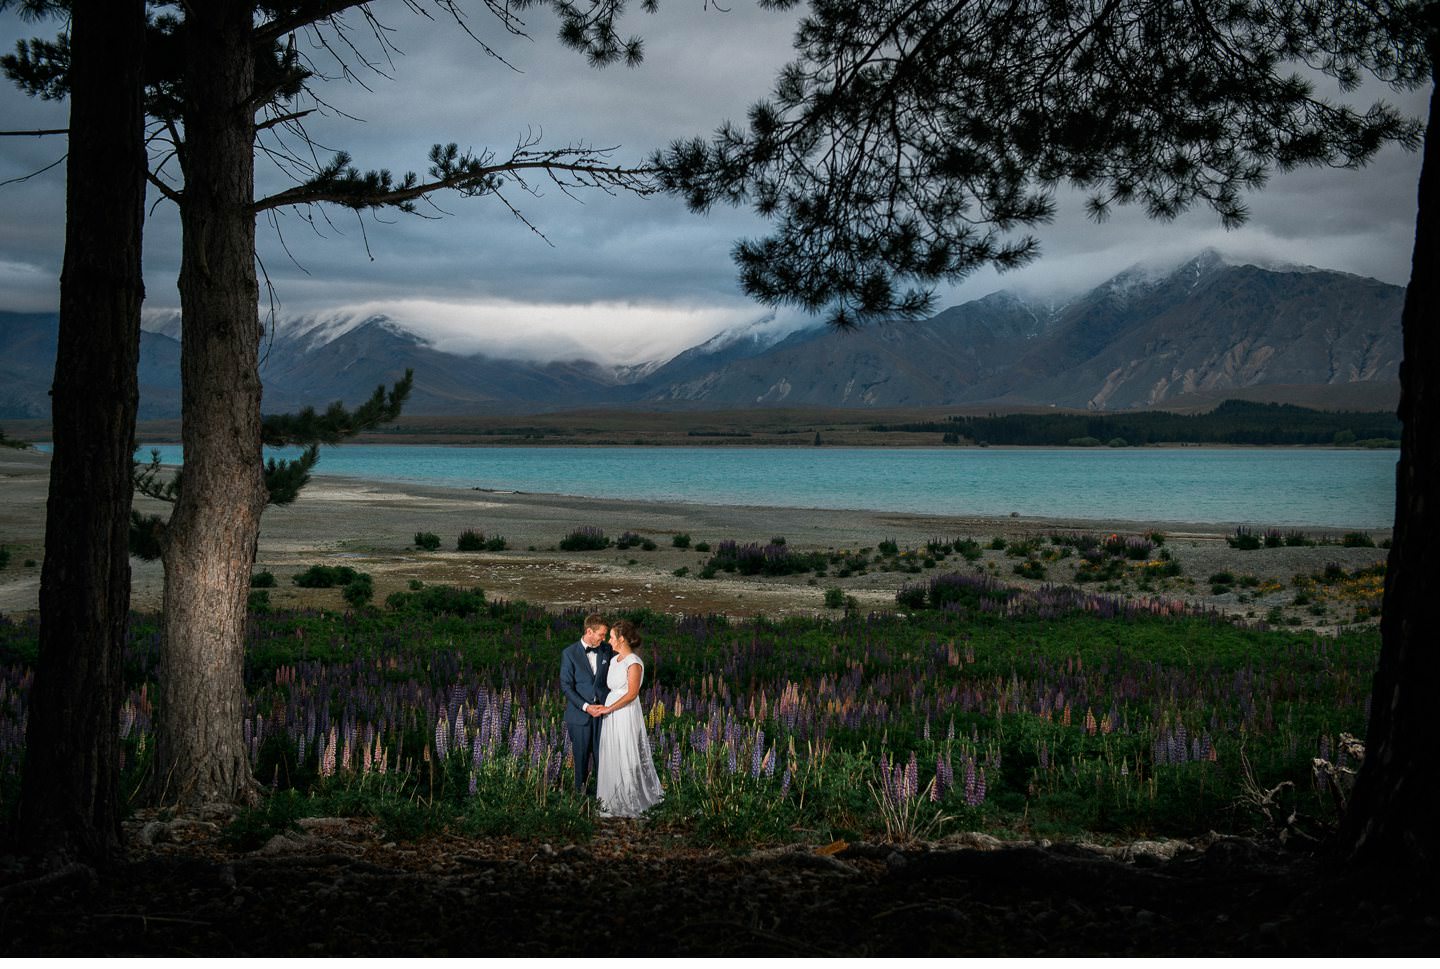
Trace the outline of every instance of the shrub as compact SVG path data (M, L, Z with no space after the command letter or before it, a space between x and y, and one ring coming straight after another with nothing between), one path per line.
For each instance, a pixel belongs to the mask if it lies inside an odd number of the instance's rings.
M1068 445L1074 447L1096 447L1100 446L1102 442L1097 438L1089 436L1081 436L1083 437L1072 438L1067 441Z
M1003 537L997 536L990 541L989 548L993 550L1002 551L1007 547L1007 541Z
M1284 544L1288 547L1308 547L1316 545L1315 541L1303 533L1297 530L1291 530L1284 535Z
M1113 448L1121 448L1128 447L1128 442L1123 437L1114 437L1107 442L1107 446Z
M358 574L355 579L344 587L342 594L346 602L355 608L359 608L367 604L373 599L374 593L373 581L371 576L367 574Z
M347 585L354 581L360 573L348 566L326 566L317 564L292 577L292 582L297 586L304 588L328 588Z
M1342 536L1341 545L1348 548L1371 548L1375 547L1375 543L1367 533L1361 532L1347 532Z
M973 561L977 560L983 556L983 551L978 543L968 538L963 540L957 541L954 545L954 550L968 561Z
M250 582L251 589L272 588L276 586L276 580L274 574L266 569L251 575Z
M507 550L507 542L502 536L493 536L485 541L484 546L484 551L495 552Z
M0 570L8 566L8 565L11 554L9 550L3 546L0 546Z
M893 539L886 539L879 542L878 547L878 551L881 555L888 556L896 556L899 552L898 543Z
M441 546L441 538L433 532L416 532L414 536L413 544L417 547L427 551L435 551Z
M927 586L923 584L907 584L898 589L896 596L896 601L899 606L913 610L918 610L924 607L927 595Z
M783 536L775 536L770 539L770 545L785 546L786 544L786 538Z
M673 575L677 577L684 577L688 575L690 570L688 566L681 566L673 571Z
M1284 543L1284 537L1282 533L1275 529L1267 529L1263 535L1263 542L1266 548L1276 548L1281 547Z
M615 547L622 550L641 545L643 539L637 534L631 531L627 531L614 541Z
M247 598L247 609L252 612L264 612L268 610L270 605L269 598L269 594L267 590L262 589L249 591Z
M482 532L471 529L467 529L458 536L456 545L457 551L468 552L477 552L485 549L485 538Z
M1235 577L1230 571L1223 571L1212 574L1207 581L1213 584L1230 585L1235 583Z
M1253 550L1261 547L1262 541L1260 537L1244 526L1238 526L1235 534L1227 537L1227 543L1232 548L1243 550Z
M844 591L839 588L829 588L824 591L824 601L826 608L833 609L839 609L844 607L846 597Z
M411 612L429 615L449 614L462 617L477 614L486 608L485 593L481 588L475 587L468 590L442 585L437 585L410 592L395 592L386 598L386 607L398 612Z
M691 543L691 536L687 533L678 533L672 536L672 546L681 549L689 548Z
M574 529L559 542L559 549L570 551L602 550L610 546L611 540L605 535L603 531L593 526L582 526Z
M704 541L694 544L694 550L698 552L705 553L710 551L711 547L708 542L702 542Z
M1146 561L1149 557L1154 548L1149 541L1142 538L1131 538L1125 539L1124 554L1126 558L1137 561Z
M1016 564L1013 569L1014 574L1031 579L1043 579L1047 576L1045 566L1037 560L1027 559L1026 561Z

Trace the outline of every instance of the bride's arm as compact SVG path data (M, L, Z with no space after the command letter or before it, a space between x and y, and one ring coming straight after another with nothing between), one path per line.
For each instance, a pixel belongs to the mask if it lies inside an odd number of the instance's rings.
M607 714L615 711L635 700L639 692L643 675L642 668L638 662L627 668L627 692L613 703L605 705L602 709L603 713Z

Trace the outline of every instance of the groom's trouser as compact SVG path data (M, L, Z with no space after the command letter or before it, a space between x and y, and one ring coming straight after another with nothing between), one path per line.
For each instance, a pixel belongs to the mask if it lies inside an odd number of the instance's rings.
M575 769L576 791L582 795L586 793L588 779L593 769L598 771L599 743L601 724L600 718L591 718L589 722L582 725L567 722L572 744Z

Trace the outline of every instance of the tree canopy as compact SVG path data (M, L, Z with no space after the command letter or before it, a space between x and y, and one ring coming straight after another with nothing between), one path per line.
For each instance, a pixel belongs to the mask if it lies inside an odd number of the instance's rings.
M1429 80L1422 2L1351 3L1340 0L1238 0L1218 4L1165 0L813 0L795 35L796 59L780 71L771 97L752 106L745 125L725 123L712 138L678 141L654 157L665 187L702 213L718 203L749 204L774 226L769 236L737 242L734 252L744 290L763 302L826 312L840 326L879 316L916 316L932 308L927 286L960 279L982 264L1013 269L1038 254L1038 240L1028 231L1052 218L1055 187L1065 183L1087 191L1090 214L1102 220L1114 204L1140 204L1153 218L1170 219L1198 204L1210 206L1228 227L1245 220L1244 192L1263 186L1271 172L1306 165L1360 167L1388 142L1417 147L1424 125L1382 102L1362 110L1316 97L1312 78L1319 72L1352 91L1368 76L1405 90ZM793 7L798 0L769 0L770 7Z

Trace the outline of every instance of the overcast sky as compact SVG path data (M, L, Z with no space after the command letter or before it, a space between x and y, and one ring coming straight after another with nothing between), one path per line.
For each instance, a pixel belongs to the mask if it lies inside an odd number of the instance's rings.
M495 200L437 196L441 218L329 212L330 222L281 214L277 229L263 218L258 229L260 257L280 303L281 316L387 313L452 350L555 357L586 355L619 363L661 357L770 312L739 293L729 252L736 237L760 235L764 226L744 211L719 209L707 217L692 215L676 200L586 193L573 198L539 184L537 197L513 192L511 199L548 240L540 238ZM358 167L424 172L429 145L443 141L504 154L519 140L539 133L543 145L617 146L616 162L636 162L674 138L708 134L726 117L742 121L748 105L769 92L776 69L789 59L794 15L760 11L747 0L734 0L727 13L699 0L662 0L658 15L647 16L632 2L626 30L645 37L645 63L595 70L554 40L554 20L540 11L530 12L529 38L507 36L486 13L477 12L471 27L516 68L492 59L451 23L420 18L397 3L375 3L401 52L384 76L360 74L364 84L340 81L319 86L327 103L347 115L311 118L308 129L318 144L350 151ZM1248 198L1252 219L1242 230L1226 232L1208 210L1158 224L1134 209L1118 209L1104 225L1087 221L1077 197L1062 196L1057 220L1036 230L1044 253L1033 265L1002 277L987 270L939 293L942 308L1004 287L1063 298L1140 261L1178 261L1209 246L1238 258L1300 263L1352 272L1403 285L1409 275L1419 157L1390 147L1361 173L1310 169L1274 177L1267 189ZM26 181L0 186L0 310L56 310L63 243L63 169L62 165ZM165 314L178 308L179 223L172 206L160 201L145 228L146 310ZM0 182L26 175L62 157L63 138L0 138ZM7 82L0 85L0 129L64 127L66 105L28 99ZM28 25L0 14L0 46L9 51L18 37L53 35L53 25ZM1421 114L1427 91L1396 97L1381 87L1365 97L1392 96L1410 113ZM277 173L260 163L258 194L282 187ZM803 319L792 311L780 311L781 326Z

